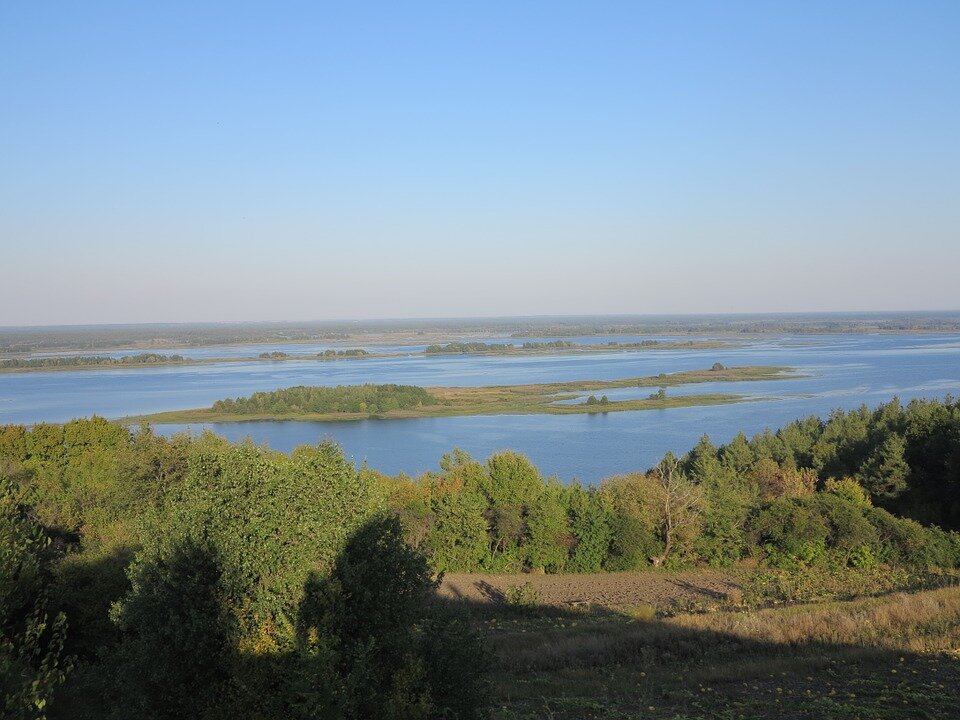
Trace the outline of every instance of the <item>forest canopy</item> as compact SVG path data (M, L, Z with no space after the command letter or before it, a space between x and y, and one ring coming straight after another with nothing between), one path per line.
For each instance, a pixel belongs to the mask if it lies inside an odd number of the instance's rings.
M421 387L391 384L367 384L363 385L329 387L311 386L300 386L269 392L259 392L245 398L220 400L213 404L212 410L226 414L249 415L281 415L291 413L359 413L376 414L437 404L438 400Z

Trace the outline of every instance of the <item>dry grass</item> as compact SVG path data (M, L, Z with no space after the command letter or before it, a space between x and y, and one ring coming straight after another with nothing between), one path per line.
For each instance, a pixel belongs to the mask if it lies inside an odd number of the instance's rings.
M570 720L584 718L741 718L848 719L955 718L960 682L960 588L945 588L866 599L745 611L721 611L661 619L631 618L624 614L572 612L534 617L494 618L485 623L498 657L496 718L548 718Z
M803 645L824 644L917 652L952 652L960 648L960 588L946 588L912 594L900 593L887 597L824 605L807 605L743 612L714 612L653 620L651 612L627 613L635 622L628 625L612 621L584 623L568 628L551 628L532 637L528 633L500 638L500 647L505 663L512 668L553 669L574 666L590 666L635 661L645 664L670 658L701 656L708 653L727 653L742 650L756 644L798 647Z
M720 613L672 618L667 624L692 630L724 633L734 637L784 645L799 645L805 643L824 643L928 652L952 651L960 647L960 588L944 588L936 590L914 593L898 593L886 597L823 605L807 605L740 613Z

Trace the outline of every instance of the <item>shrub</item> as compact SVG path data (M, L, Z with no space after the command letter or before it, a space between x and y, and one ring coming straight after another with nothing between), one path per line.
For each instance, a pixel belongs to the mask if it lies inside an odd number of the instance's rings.
M751 523L751 532L754 545L761 549L771 565L786 568L812 564L822 559L825 553L829 527L815 507L796 499L786 499L773 502L758 514Z
M527 609L539 606L541 601L540 593L529 581L521 585L514 585L509 587L505 594L505 601L508 606Z

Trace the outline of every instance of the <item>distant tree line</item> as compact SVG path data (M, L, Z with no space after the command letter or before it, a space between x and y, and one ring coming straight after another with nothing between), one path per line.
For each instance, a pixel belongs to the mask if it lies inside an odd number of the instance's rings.
M328 349L316 354L316 358L325 360L329 359L346 358L363 357L369 355L368 350L356 348L358 349L348 349L342 350ZM292 357L296 357L282 351L273 351L271 352L263 352L258 355L258 359L267 360L283 360Z
M391 384L368 384L355 386L317 387L298 386L271 392L258 392L247 398L227 399L215 402L211 408L215 411L229 414L248 415L279 415L317 413L366 413L372 415L438 404L438 400L421 387Z
M342 350L328 349L317 355L317 357L324 359L348 358L357 357L364 357L370 354L367 350L359 348Z
M12 368L21 369L71 367L80 366L119 366L179 363L185 362L185 358L179 354L168 355L149 353L139 354L119 357L99 356L58 356L38 358L24 358L0 359L0 368Z
M519 346L507 343L503 344L478 342L452 342L444 344L436 344L428 346L424 351L429 354L456 354L479 353L507 354L520 351L570 349L579 347L577 343L565 340L558 340L546 342L525 342Z
M505 354L516 350L515 346L508 344L501 344L478 342L452 342L445 344L435 344L427 346L425 350L426 354L455 354L478 353L501 353Z
M541 350L566 349L578 347L578 344L572 341L562 340L555 340L557 341L543 342L525 342L521 345L521 349L528 350Z
M645 340L634 342L626 342L608 341L603 344L585 345L567 340L539 341L525 341L520 346L507 343L459 342L429 345L424 351L428 354L466 354L470 353L507 354L520 352L580 349L584 350L599 349L646 349L661 346L695 346L699 343L695 340L687 341L678 341L666 343L659 340ZM525 337L523 333L513 335L517 337ZM583 333L588 335L593 333Z

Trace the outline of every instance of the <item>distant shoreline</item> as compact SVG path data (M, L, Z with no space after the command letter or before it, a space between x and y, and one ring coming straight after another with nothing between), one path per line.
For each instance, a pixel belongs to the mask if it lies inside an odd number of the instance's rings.
M102 371L178 367L245 362L263 363L296 361L305 362L321 362L409 357L494 356L508 356L539 355L543 356L614 352L634 352L676 350L715 350L739 347L747 342L703 340L679 341L650 341L649 343L599 344L574 345L569 347L547 347L525 348L517 345L510 349L486 349L463 351L451 351L367 352L363 354L334 356L285 354L284 356L270 357L245 356L238 357L188 358L175 361L96 363L69 365L57 365L30 367L3 367L4 361L70 360L71 356L55 356L51 358L0 358L0 374L75 371Z
M742 340L773 335L935 335L960 333L960 311L910 311L906 312L834 313L767 313L753 314L549 316L537 317L332 321L263 323L188 323L23 327L0 327L0 357L23 357L30 354L61 352L90 353L124 351L186 350L190 348L319 344L342 345L425 344L467 340L562 338L594 336L676 336Z

